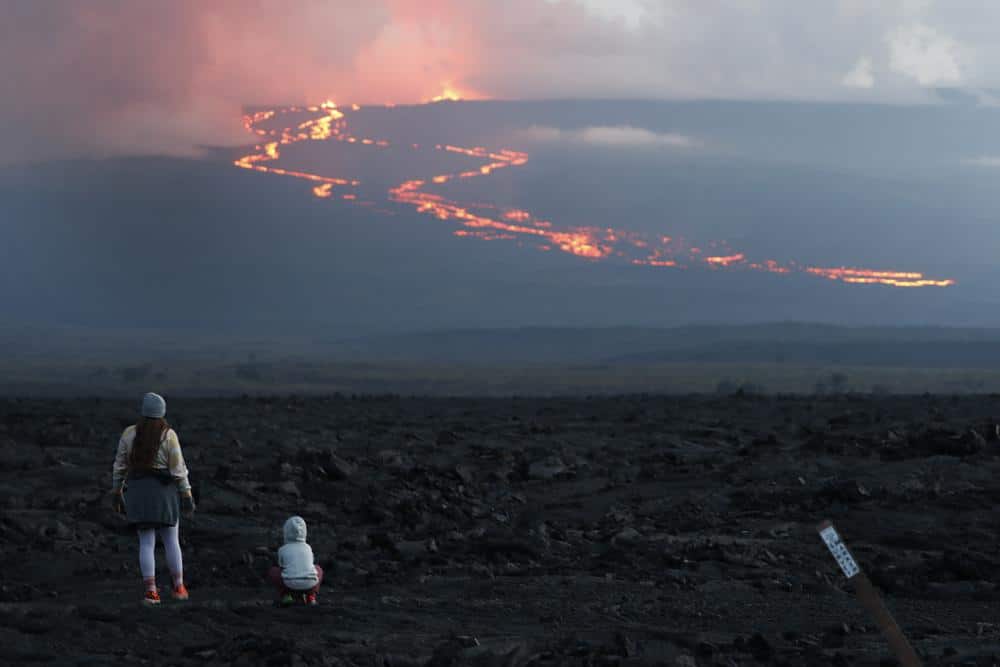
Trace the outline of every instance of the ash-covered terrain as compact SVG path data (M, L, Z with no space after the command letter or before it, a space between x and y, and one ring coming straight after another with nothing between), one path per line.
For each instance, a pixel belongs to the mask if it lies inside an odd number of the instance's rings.
M990 665L1000 663L1000 568L995 511L1000 503L999 397L777 397L534 399L442 399L362 397L184 400L169 397L168 419L178 432L200 503L194 521L182 520L181 535L190 600L142 608L136 537L108 506L110 471L119 432L134 419L134 401L5 399L0 404L0 657L1 664L298 665L891 665L888 646L815 532L818 521L831 519L928 665ZM276 608L264 573L274 562L282 522L293 513L307 519L311 545L326 573L318 607ZM169 577L158 546L158 578L165 594Z

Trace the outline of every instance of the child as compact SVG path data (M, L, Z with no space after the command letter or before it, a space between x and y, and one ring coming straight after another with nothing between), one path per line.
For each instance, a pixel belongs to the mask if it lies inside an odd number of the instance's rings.
M191 517L195 508L188 476L177 435L164 418L166 407L164 399L155 393L147 393L143 399L140 417L137 424L127 427L120 438L113 467L111 505L116 512L126 514L128 522L137 528L139 540L139 562L145 588L143 604L156 605L160 603L155 576L155 545L157 533L163 543L168 567L172 575L174 599L187 600L189 595L183 581L182 555L179 543L179 517L182 507L186 516Z
M317 594L324 574L320 566L315 564L312 549L306 541L307 529L305 521L300 516L293 516L285 522L283 529L285 543L278 551L278 566L270 567L269 578L278 590L283 605L293 604L296 595L305 603L311 605L317 605Z

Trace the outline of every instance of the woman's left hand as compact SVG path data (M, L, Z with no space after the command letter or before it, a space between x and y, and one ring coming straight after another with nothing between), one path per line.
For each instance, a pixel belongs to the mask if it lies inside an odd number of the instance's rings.
M192 518L196 507L192 496L188 494L181 494L181 505L184 515L188 518Z
M110 493L112 510L117 513L120 514L124 513L125 509L123 494L120 490L115 490Z

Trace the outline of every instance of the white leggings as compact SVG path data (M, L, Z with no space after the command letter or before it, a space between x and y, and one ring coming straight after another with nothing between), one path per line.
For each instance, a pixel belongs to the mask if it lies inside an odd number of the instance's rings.
M162 527L158 529L150 528L138 529L139 541L139 555L141 576L146 579L155 577L155 546L157 533L159 533L160 539L164 546L167 566L175 581L182 580L182 555L179 543L179 523L172 526Z

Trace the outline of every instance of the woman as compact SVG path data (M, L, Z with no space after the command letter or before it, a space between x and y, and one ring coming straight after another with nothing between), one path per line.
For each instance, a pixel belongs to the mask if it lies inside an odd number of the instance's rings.
M139 562L145 588L144 605L160 604L155 575L155 545L157 532L164 545L167 564L172 576L173 599L187 600L189 596L183 582L182 556L179 543L179 517L182 507L186 516L191 517L195 508L188 476L177 435L165 420L166 405L162 396L148 392L143 399L140 418L136 424L125 429L120 439L113 467L113 481L111 495L112 507L117 512L126 514L129 523L137 527L139 539Z

